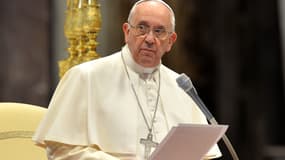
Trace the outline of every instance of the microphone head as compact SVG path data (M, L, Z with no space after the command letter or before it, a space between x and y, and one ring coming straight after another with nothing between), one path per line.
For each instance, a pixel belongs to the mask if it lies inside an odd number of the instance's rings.
M176 81L181 88L186 91L190 90L193 86L193 85L190 79L186 74L182 73L176 80Z

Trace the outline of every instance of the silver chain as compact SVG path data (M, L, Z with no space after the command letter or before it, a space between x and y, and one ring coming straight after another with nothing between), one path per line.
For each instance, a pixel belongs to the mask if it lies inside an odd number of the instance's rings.
M159 80L157 94L155 109L153 116L151 120L151 122L150 126L145 115L143 111L143 109L138 97L137 92L136 92L132 81L131 80L127 67L127 66L124 59L123 54L121 51L121 56L124 66L127 76L131 84L132 91L133 91L137 101L139 107L143 117L146 125L149 131L149 133L152 133L152 129L153 129L154 122L158 108L158 104L160 95L160 86L161 82L160 71L159 72Z

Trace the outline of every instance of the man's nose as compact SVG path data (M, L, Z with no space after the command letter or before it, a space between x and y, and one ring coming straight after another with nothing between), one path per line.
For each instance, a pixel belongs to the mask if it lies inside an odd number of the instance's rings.
M150 30L146 35L146 36L145 40L147 44L153 44L155 42L155 38L156 38L152 30Z

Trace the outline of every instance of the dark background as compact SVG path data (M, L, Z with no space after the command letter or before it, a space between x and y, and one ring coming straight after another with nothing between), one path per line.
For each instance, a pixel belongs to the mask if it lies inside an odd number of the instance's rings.
M285 159L285 154L284 122L283 118L284 112L284 86L282 64L281 33L277 0L178 0L168 0L167 2L172 6L176 14L178 40L171 53L166 55L163 60L166 65L180 73L185 73L190 76L200 96L219 122L231 125L227 133L231 140L241 160L278 160ZM18 0L2 0L0 7L0 102L8 101L34 104L47 107L56 83L52 78L58 75L51 71L52 65L52 30L54 15L52 2L48 0L28 0L24 1ZM128 0L120 0L117 11L118 27L114 26L113 30L120 31L121 25L126 19L129 9L134 1ZM220 143L224 157L220 159L230 160L229 155L222 142ZM115 42L112 49L119 50L124 41L121 33L120 42ZM102 21L111 21L109 18ZM108 37L111 42L112 37Z

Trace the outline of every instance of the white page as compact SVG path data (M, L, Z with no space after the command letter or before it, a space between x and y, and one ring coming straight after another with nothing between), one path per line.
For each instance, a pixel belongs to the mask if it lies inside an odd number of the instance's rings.
M192 124L180 124L177 126L172 128L165 138L162 141L152 154L149 160L173 160L177 159L182 160L201 160L214 145L216 144L226 131L228 127L227 125L214 125Z

